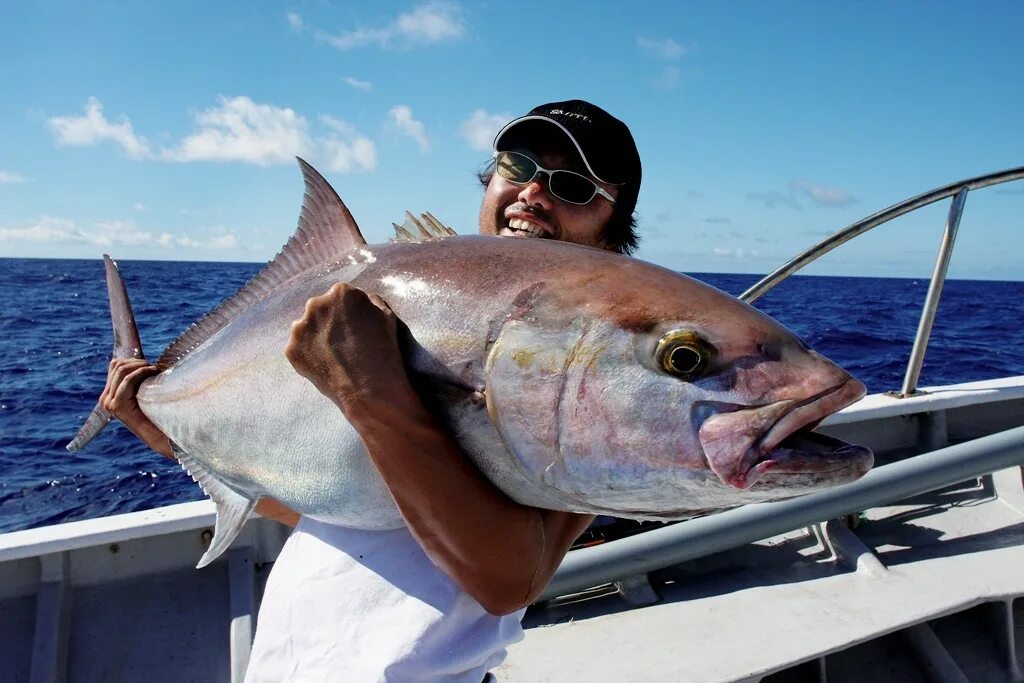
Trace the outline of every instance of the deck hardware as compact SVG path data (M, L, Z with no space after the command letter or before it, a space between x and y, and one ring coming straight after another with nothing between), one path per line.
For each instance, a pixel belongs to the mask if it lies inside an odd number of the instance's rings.
M613 583L619 594L629 603L636 606L647 606L660 602L661 598L652 585L647 574L641 574L622 579Z
M204 529L200 536L201 542L204 548L208 548L211 543L213 538L213 531L209 529Z
M109 551L113 554L117 554L120 550L120 546L116 543L109 545Z
M922 313L901 391L902 397L914 395L916 388L935 317L939 301L948 270L949 262L962 215L968 190L965 186L957 192L952 201L938 255L923 308Z
M888 575L888 569L878 556L875 549L865 544L863 540L838 519L833 519L825 523L822 535L836 558L854 570L876 578Z

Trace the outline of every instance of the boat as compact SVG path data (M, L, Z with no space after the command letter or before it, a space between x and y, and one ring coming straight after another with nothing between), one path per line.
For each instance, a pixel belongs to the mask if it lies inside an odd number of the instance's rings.
M917 383L968 191L1024 178L1024 167L960 181L907 200L850 225L786 263L739 297L750 302L821 255L891 219L946 198L951 207L901 390L869 396L822 422L820 431L873 448L877 466L858 482L783 502L753 505L672 525L649 525L615 539L599 530L568 555L544 594L523 619L527 635L492 674L499 681L694 681L699 683L829 681L1024 681L1024 375L922 389ZM254 516L222 558L198 572L193 565L212 540L215 514L212 502L204 501L0 534L0 681L242 681L247 664L263 587L290 529L270 520Z

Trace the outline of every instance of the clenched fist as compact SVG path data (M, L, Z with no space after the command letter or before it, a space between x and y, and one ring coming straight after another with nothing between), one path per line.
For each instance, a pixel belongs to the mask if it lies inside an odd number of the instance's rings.
M407 383L398 338L398 320L386 303L377 295L368 293L344 283L337 283L325 294L308 299L302 318L292 324L290 339L285 348L286 357L299 374L311 381L319 390L346 411L356 402L381 399L400 383Z

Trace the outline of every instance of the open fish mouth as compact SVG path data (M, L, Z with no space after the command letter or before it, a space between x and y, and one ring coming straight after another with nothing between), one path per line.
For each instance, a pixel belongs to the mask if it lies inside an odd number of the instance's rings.
M780 482L790 478L798 478L808 483L820 482L832 485L853 480L865 473L872 466L873 454L866 447L855 445L811 431L826 417L860 399L866 392L864 385L856 379L849 378L836 386L802 401L790 400L713 415L704 421L699 430L700 440L710 467L723 482L735 488L748 489L768 473Z

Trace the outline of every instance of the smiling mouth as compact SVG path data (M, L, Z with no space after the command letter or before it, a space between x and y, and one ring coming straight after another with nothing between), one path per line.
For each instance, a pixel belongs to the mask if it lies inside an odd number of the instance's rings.
M549 239L553 239L554 235L545 228L533 222L518 218L511 218L505 227L501 228L498 235L506 237L519 237Z
M852 378L835 387L803 401L786 401L713 415L700 426L699 435L710 467L724 483L739 489L748 489L766 474L781 475L809 475L831 479L835 483L855 479L870 468L873 458L871 451L865 447L850 444L812 431L822 419L860 399L866 393L863 384Z

